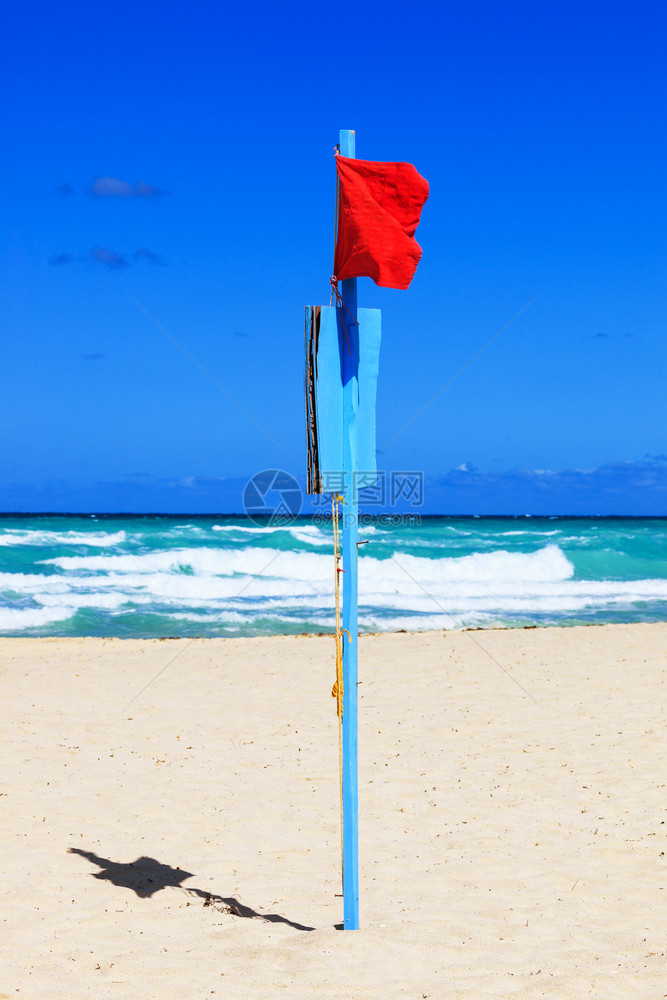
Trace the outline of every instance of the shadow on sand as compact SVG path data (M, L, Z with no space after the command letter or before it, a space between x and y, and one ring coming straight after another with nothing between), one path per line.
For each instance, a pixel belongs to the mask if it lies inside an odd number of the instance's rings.
M238 917L256 919L274 923L283 923L302 931L313 931L315 928L300 924L278 914L266 914L260 913L241 903L233 897L225 897L196 888L181 886L185 880L194 877L192 873L160 863L154 858L143 856L130 863L119 863L98 856L94 853L76 848L69 848L68 853L78 854L99 867L100 871L92 874L95 878L109 881L115 885L129 888L142 898L149 898L159 891L168 887L175 887L190 895L202 898L205 906L213 906L217 909Z

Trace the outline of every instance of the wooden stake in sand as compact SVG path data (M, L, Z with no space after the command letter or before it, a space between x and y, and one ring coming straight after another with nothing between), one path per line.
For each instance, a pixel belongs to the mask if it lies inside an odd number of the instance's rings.
M333 518L342 499L342 567L338 561L337 518L335 526L337 612L340 574L343 578L342 624L336 615L337 682L334 687L341 726L342 868L345 930L359 929L357 706L358 574L358 503L361 490L374 490L378 481L375 448L375 406L381 329L379 311L357 307L357 277L367 276L383 287L408 288L422 252L414 237L429 186L411 164L356 160L354 130L341 130L336 154L337 178L336 248L331 283L336 306L306 307L306 403L308 450L308 494L331 493Z

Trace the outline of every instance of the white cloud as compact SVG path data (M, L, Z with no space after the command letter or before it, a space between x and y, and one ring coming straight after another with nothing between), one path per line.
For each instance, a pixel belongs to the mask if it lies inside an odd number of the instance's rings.
M90 193L97 197L114 197L119 198L142 197L155 197L164 193L157 188L143 181L139 181L134 185L118 178L106 176L101 176L96 178L90 189Z

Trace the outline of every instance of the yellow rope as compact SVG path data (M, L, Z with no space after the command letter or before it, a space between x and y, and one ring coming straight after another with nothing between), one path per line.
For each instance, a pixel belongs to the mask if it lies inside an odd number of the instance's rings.
M343 683L342 660L342 638L340 600L340 575L341 571L340 562L341 555L340 550L339 503L342 498L336 494L332 494L332 515L334 550L335 598L335 619L336 667L336 680L332 689L332 697L336 698L337 706L337 713L340 721L343 714Z
M343 697L343 658L342 637L345 630L341 628L340 593L340 576L341 572L340 561L341 557L340 548L339 503L344 498L333 492L332 497L332 515L334 550L335 598L335 611L336 677L331 694L336 700L339 734L339 772L341 823L340 827L341 837L341 878L343 878L344 854L343 827L343 760L342 737Z

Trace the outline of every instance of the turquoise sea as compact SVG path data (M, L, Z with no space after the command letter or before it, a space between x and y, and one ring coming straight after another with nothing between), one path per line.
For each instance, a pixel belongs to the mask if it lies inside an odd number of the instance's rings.
M333 548L330 524L303 517L286 526L258 526L243 517L209 516L21 515L0 517L0 634L16 636L242 636L331 631L333 627ZM407 525L370 520L360 529L360 569L360 627L361 631L417 630L667 621L667 519L422 517L421 524Z

